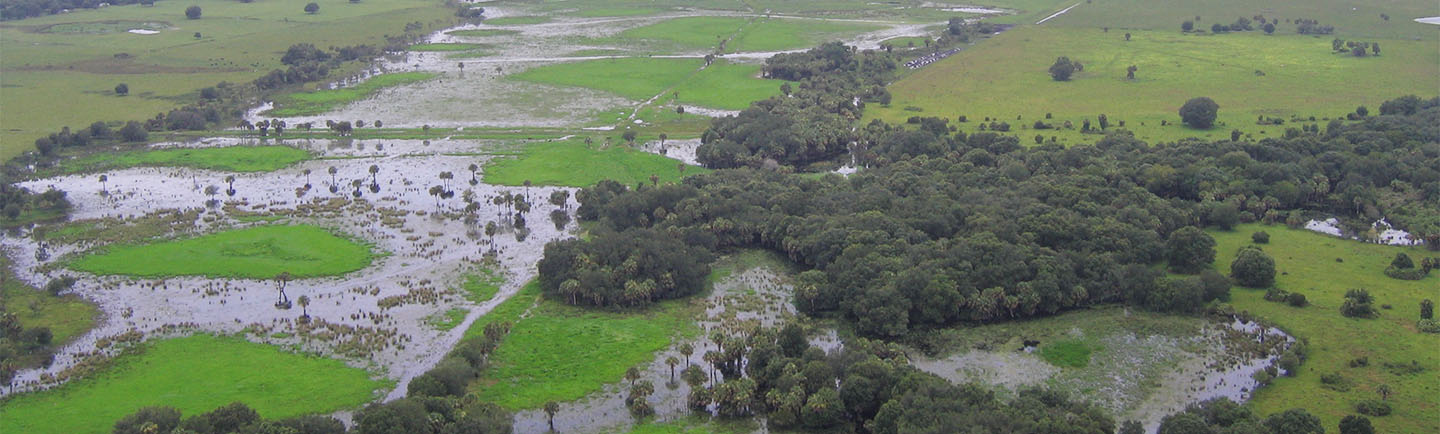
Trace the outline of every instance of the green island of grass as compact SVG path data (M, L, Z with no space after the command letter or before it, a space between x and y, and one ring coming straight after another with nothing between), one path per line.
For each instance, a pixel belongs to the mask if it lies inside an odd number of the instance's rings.
M375 390L387 387L383 382L372 380L364 370L348 367L342 361L286 352L271 346L253 343L238 338L196 335L151 343L116 359L113 366L94 376L69 383L52 390L14 396L0 403L0 424L6 432L43 433L106 433L122 417L146 406L172 406L187 416L203 413L232 402L243 402L268 420L357 407L372 399Z
M482 303L490 300L497 294L500 286L504 284L505 280L503 275L496 271L489 269L480 269L474 273L466 275L462 285L464 297L468 300L475 303Z
M1040 349L1040 356L1047 362L1058 367L1081 368L1088 366L1092 352L1092 348L1082 341L1076 340L1066 340L1046 345Z
M310 152L286 146L233 146L209 148L173 148L129 151L116 153L96 153L72 159L61 160L58 171L65 174L95 172L135 167L186 167L231 172L268 172L278 170L313 157Z
M694 59L646 58L619 58L563 63L532 68L511 76L515 79L547 84L582 87L609 92L635 101L645 101L663 92L668 92L656 101L731 110L739 110L748 107L751 102L779 94L781 81L756 78L761 68L757 65L735 64L720 60L702 70L702 61Z
M513 321L512 330L491 356L491 366L471 387L483 401L492 402L509 409L537 408L549 401L563 402L576 400L622 378L626 369L646 362L654 357L654 353L668 346L677 333L695 332L690 299L666 301L644 311L619 313L595 311L540 298L538 282L532 281L516 295L501 305L471 326L466 335L479 334L485 323L496 321ZM520 315L528 309L531 314L521 320Z
M599 143L589 145L577 140L558 142L533 143L522 148L517 156L512 158L497 158L487 163L484 170L484 183L521 187L527 179L535 185L586 187L606 179L614 180L627 185L650 181L650 175L657 175L660 183L675 183L682 177L677 165L684 164L662 156L613 145L606 149ZM688 175L709 172L699 166L687 166L684 173Z
M343 88L294 93L276 98L274 108L262 114L265 116L287 117L320 115L349 103L368 98L383 89L423 81L436 77L437 73L425 72L401 72L374 76L357 85Z
M486 19L483 23L491 25L528 25L545 23L550 21L550 18L545 16L510 16L490 19Z
M504 29L467 29L465 30L454 30L445 33L449 35L464 37L476 37L503 36L516 34L520 31Z
M1239 225L1232 231L1208 231L1217 241L1215 269L1226 274L1240 247L1256 245L1272 256L1276 264L1275 287L1305 295L1310 305L1302 308L1264 299L1265 290L1236 287L1230 290L1234 309L1254 314L1300 338L1309 340L1309 356L1296 376L1276 378L1271 385L1258 389L1248 404L1261 416L1301 406L1322 419L1324 427L1336 426L1340 419L1355 412L1354 403L1366 399L1380 399L1376 389L1385 384L1393 391L1388 400L1395 412L1389 416L1370 418L1377 432L1440 432L1440 419L1435 418L1434 398L1440 391L1440 351L1440 335L1417 332L1421 299L1440 300L1440 278L1433 273L1421 281L1396 280L1383 273L1396 254L1402 252L1416 258L1436 255L1419 248L1388 246L1342 239L1304 230L1256 224ZM1380 317L1372 319L1348 318L1338 312L1346 291L1352 288L1365 288L1375 297ZM1320 375L1338 373L1355 384L1346 393L1322 386ZM1418 373L1398 374L1387 369L1385 363L1410 364L1412 360L1428 368ZM1251 233L1264 230L1271 236L1268 244L1252 244ZM1349 361L1368 356L1369 366L1350 368Z
M105 275L123 275L143 277L194 276L261 279L269 279L285 271L298 278L338 275L358 270L369 265L373 256L369 247L338 236L323 228L305 225L268 225L228 231L192 238L157 242L152 244L109 246L100 251L79 258L68 264L75 270Z

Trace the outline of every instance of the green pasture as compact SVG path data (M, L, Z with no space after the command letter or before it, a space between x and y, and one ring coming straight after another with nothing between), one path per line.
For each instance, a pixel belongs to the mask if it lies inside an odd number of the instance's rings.
M43 433L107 433L119 418L146 406L170 406L181 410L184 416L193 416L236 401L242 402L254 409L264 418L275 419L358 407L372 399L376 390L387 386L370 378L364 370L348 367L342 361L286 352L271 346L249 342L239 338L196 335L146 344L136 352L120 356L111 367L92 377L81 379L47 391L24 394L0 402L0 424L8 432Z
M493 402L509 409L537 408L549 401L573 401L621 379L626 369L648 362L656 352L670 345L672 338L694 330L692 306L689 299L668 301L643 311L619 313L571 306L541 298L527 317L516 319L510 333L490 357L491 365L471 387L483 401ZM532 282L505 304L531 306L539 292L538 283ZM490 314L503 316L505 312L498 309Z
M308 92L296 92L276 98L274 108L263 113L266 116L286 117L319 115L340 108L347 104L369 98L384 89L427 80L436 77L437 73L425 72L401 72L376 75L354 86L335 89L327 89Z
M465 275L462 285L463 293L465 298L470 301L476 303L483 303L492 299L498 292L500 286L504 284L505 280L503 276L499 272L488 269L480 269L474 273Z
M1283 118L1300 117L1321 126L1365 104L1374 112L1381 102L1406 94L1434 97L1437 91L1435 77L1440 76L1440 46L1435 41L1382 40L1382 56L1359 58L1330 52L1330 38L1249 33L1217 35L1190 35L1165 31L1134 31L1128 43L1121 32L1045 26L1012 29L947 59L914 72L888 87L894 96L890 106L867 105L866 117L900 124L913 115L943 117L966 132L975 132L985 116L1010 123L1012 133L1029 145L1037 134L1066 143L1094 142L1099 136L1079 133L1085 118L1097 127L1099 114L1106 114L1114 129L1122 119L1137 138L1152 142L1196 136L1213 139L1228 138L1234 128L1254 139L1283 136L1286 128L1300 128L1296 121L1280 125L1257 125L1258 116ZM1218 124L1210 130L1197 130L1181 125L1177 110L1188 98L1208 96L1220 104ZM1054 81L1046 71L1059 55L1083 63L1084 69L1065 82ZM1058 127L1071 120L1074 129L1031 129L1037 119ZM1137 66L1136 80L1127 80L1125 71L1129 65ZM968 116L969 123L956 123L960 115Z
M231 172L268 172L281 169L313 157L308 151L286 146L230 146L232 147L150 149L116 152L98 152L59 161L57 172L66 174L96 172L135 167L186 167Z
M0 107L0 159L31 149L35 139L68 126L75 130L96 121L143 120L198 99L198 90L222 82L246 82L283 66L279 60L288 46L305 41L320 47L366 44L383 45L385 35L401 35L407 23L420 22L429 30L453 21L453 12L437 0L399 0L325 3L317 15L303 12L304 3L269 1L243 3L231 0L196 0L187 2L158 2L153 6L130 5L78 10L69 13L0 23L4 54L0 59ZM159 34L141 35L112 30L127 26L107 22L147 23L138 27L162 28ZM202 19L186 20L184 10L191 5L203 7ZM130 86L130 96L117 96L112 89L121 82Z
M1122 29L1144 29L1180 32L1182 21L1195 20L1195 28L1209 31L1213 24L1231 24L1241 17L1253 20L1254 15L1281 19L1276 26L1276 34L1296 34L1296 24L1286 20L1311 19L1336 28L1333 36L1345 39L1404 39L1421 38L1435 42L1437 27L1412 21L1416 18L1440 15L1435 3L1427 0L1390 0L1371 2L1359 2L1343 0L1271 1L1261 2L1242 0L1105 0L1087 2L1044 24L1049 25L1092 28L1111 27L1112 32ZM1056 8L1062 9L1080 1L1067 1ZM1385 21L1381 14L1389 15L1390 19Z
M267 225L221 232L193 238L155 242L150 244L109 246L74 260L69 265L72 269L103 275L124 275L140 277L196 276L258 279L270 279L285 271L298 278L340 275L369 266L373 255L369 247L338 236L323 228L305 225Z
M4 278L0 283L0 305L5 313L13 314L22 326L26 328L48 327L52 334L52 342L65 343L91 329L99 312L95 306L76 295L56 296L44 291L30 286L14 277L9 259L0 254L0 265Z
M1232 231L1209 231L1217 242L1216 270L1227 274L1238 249L1252 245L1251 234L1260 230L1271 234L1270 242L1259 246L1276 260L1276 287L1305 295L1311 305L1301 308L1264 300L1265 290L1235 288L1231 290L1233 307L1258 316L1309 342L1309 359L1301 365L1298 376L1277 378L1270 386L1259 389L1249 403L1262 416L1301 406L1323 419L1325 427L1335 427L1343 416L1355 413L1354 402L1367 399L1380 399L1377 389L1385 384L1393 391L1388 400L1395 410L1390 416L1370 418L1377 432L1440 432L1440 420L1435 417L1440 407L1440 335L1418 333L1415 328L1421 299L1440 300L1440 278L1433 274L1421 281L1406 281L1389 278L1383 272L1397 253L1404 252L1415 258L1440 256L1420 249L1364 243L1286 227L1251 224L1238 226ZM1372 319L1347 318L1338 313L1345 291L1354 288L1366 288L1376 299L1379 317ZM1338 373L1355 384L1347 393L1322 387L1321 374ZM1410 364L1413 360L1426 369L1417 374L1396 374L1385 368L1386 363ZM1369 366L1352 368L1349 361L1368 356Z
M589 145L579 140L536 143L525 145L514 158L495 158L485 165L483 177L486 184L520 186L527 180L537 185L581 187L590 186L602 180L609 179L632 186L638 183L649 183L651 174L659 177L659 182L668 183L676 182L682 177L677 165L682 163L669 158L628 148L621 141L606 147L599 140ZM698 166L690 166L685 169L686 175L707 172Z
M547 84L582 87L610 92L631 100L645 101L660 94L657 101L722 109L737 110L748 107L751 102L779 94L780 81L758 78L760 65L731 63L721 60L702 70L703 61L695 59L619 58L553 64L529 69L511 76L515 79Z

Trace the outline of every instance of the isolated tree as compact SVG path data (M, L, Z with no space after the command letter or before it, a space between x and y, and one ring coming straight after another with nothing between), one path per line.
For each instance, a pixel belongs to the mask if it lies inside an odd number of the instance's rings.
M1073 73L1076 72L1076 66L1068 57L1062 56L1057 59L1053 65L1049 68L1049 72L1053 80L1058 81L1068 81Z
M1415 266L1411 258L1406 254L1400 251L1395 257L1390 265L1393 268L1402 270L1415 268Z
M1100 114L1097 119L1099 125L1102 130L1108 129L1108 127L1110 124L1108 118L1105 114Z
M1179 114L1183 122L1194 128L1201 129L1207 129L1213 126L1217 116L1219 107L1217 103L1208 97L1199 97L1188 100L1179 110Z
M101 175L100 175L98 179L101 184L102 182L102 191L108 192L108 186L107 184L108 180L108 176L103 174Z
M1214 261L1215 253L1215 242L1213 238L1195 226L1186 226L1172 233L1166 242L1165 250L1170 269L1177 272L1190 274L1197 273Z
M1374 434L1375 431L1369 419L1364 416L1354 415L1347 415L1339 422L1339 430L1340 434Z
M637 136L636 132L632 130L628 130L622 133L622 138L630 144L633 145L634 142Z
M1273 34L1275 30L1275 24L1271 22L1266 22L1263 27L1263 31L1267 34Z
M308 318L308 312L307 307L310 302L310 298L306 295L303 295L297 298L298 303L302 306L302 317Z
M1257 248L1250 247L1241 250L1231 265L1231 276L1239 285L1254 288L1266 288L1274 285L1275 269L1274 260L1267 254Z
M1127 69L1127 79L1132 80L1136 79L1135 78L1135 73L1138 69L1136 65L1130 65Z
M228 192L233 192L229 194L233 195L234 187L233 185L236 179L234 175L227 175L225 179L228 185Z
M307 189L311 186L310 177L312 170L308 168L302 171L302 172L306 179L305 186Z
M288 298L284 290L293 276L287 271L277 274L274 278L277 284L277 288L279 293L279 300L277 301L277 305L288 303Z
M1187 33L1193 31L1194 27L1194 22L1187 20L1181 23L1182 31Z
M547 416L547 420L550 431L555 431L554 424L554 419L555 415L559 410L559 406L557 402L553 401L549 401L544 404L544 411Z
M320 7L317 3L311 2L304 7L304 11L309 14L314 14L319 11Z
M1340 312L1346 317L1369 318L1374 316L1375 312L1373 306L1374 298L1366 289L1349 289L1345 294L1345 299L1340 308Z
M1269 244L1270 237L1268 233L1264 231L1258 231L1252 234L1252 242L1259 244Z
M668 356L666 360L667 365L669 365L670 371L670 382L673 383L675 379L675 366L679 363L678 359L672 356Z
M124 83L120 83L115 86L114 91L118 96L124 96L128 95L129 90L128 85Z
M1131 33L1128 32L1124 34L1124 37L1126 41L1130 41L1132 37Z
M331 184L333 185L337 183L335 178L338 171L338 169L334 166L329 166L327 169L328 174L331 176L332 180Z
M470 163L467 168L472 173L472 177L471 184L474 185L478 183L477 174L479 167L476 163Z
M202 9L198 6L190 6L185 10L185 14L187 18L192 20L201 18L202 13Z
M1433 319L1434 315L1434 302L1429 299L1425 299L1420 302L1420 319Z
M1265 419L1264 424L1273 434L1323 434L1325 431L1319 418L1302 409L1297 408L1274 414Z
M368 171L371 176L372 180L372 184L378 183L377 175L379 170L378 165L371 165L368 169Z

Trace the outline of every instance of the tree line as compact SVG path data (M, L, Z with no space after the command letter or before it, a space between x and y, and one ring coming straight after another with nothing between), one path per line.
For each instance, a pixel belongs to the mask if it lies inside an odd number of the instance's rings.
M608 183L581 191L579 219L598 223L590 241L567 241L547 250L546 262L574 264L579 252L609 251L613 258L589 257L612 283L576 286L566 303L613 305L611 294L628 281L660 280L667 268L615 266L645 249L622 239L644 233L648 244L662 245L652 234L665 234L693 249L764 248L780 252L810 270L798 275L796 305L811 315L837 314L853 322L863 335L901 339L914 329L1042 316L1097 303L1125 302L1161 311L1193 312L1228 292L1229 279L1203 272L1214 259L1214 241L1198 228L1212 226L1224 229L1246 221L1301 226L1310 215L1333 214L1365 226L1382 216L1433 241L1440 238L1440 140L1440 100L1415 100L1413 104L1390 102L1388 111L1355 124L1335 126L1322 133L1258 141L1198 140L1149 145L1125 133L1111 133L1092 145L1021 147L1015 138L988 133L951 133L943 127L906 129L876 121L856 131L856 160L869 168L848 177L790 175L784 170L736 169L689 177L681 184L631 187ZM574 277L558 265L541 267L541 279L554 286ZM1162 264L1195 278L1171 280L1153 266ZM631 253L608 250L633 245Z

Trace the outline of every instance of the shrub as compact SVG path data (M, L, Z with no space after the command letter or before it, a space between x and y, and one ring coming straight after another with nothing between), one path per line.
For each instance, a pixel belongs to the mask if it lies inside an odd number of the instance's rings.
M1218 113L1219 104L1207 97L1198 97L1189 100L1180 108L1179 113L1184 123L1194 128L1201 129L1207 129L1213 126Z
M1361 401L1355 404L1355 408L1358 413L1370 416L1381 417L1391 414L1392 409L1388 402L1370 399Z
M1290 305L1296 307L1304 307L1308 305L1308 301L1306 297L1302 294L1297 292L1291 292L1286 298L1286 302Z
M1274 282L1275 270L1274 259L1257 248L1243 248L1231 265L1231 276L1239 285L1254 288L1262 288L1272 286Z
M1374 301L1373 297L1364 289L1351 289L1346 292L1344 304L1339 308L1343 316L1365 318L1373 317L1376 313L1372 305Z
M1360 367L1365 367L1369 365L1368 356L1363 356L1359 358L1353 359L1349 362L1349 366L1353 368Z
M1322 387L1341 392L1346 392L1350 390L1353 383L1338 373L1329 373L1327 374L1322 374L1320 380L1321 378Z
M1422 319L1417 322L1416 326L1419 331L1425 333L1440 333L1440 322L1438 322L1434 319Z
M1268 244L1270 237L1268 233L1263 231L1259 231L1252 234L1252 241L1257 244Z

